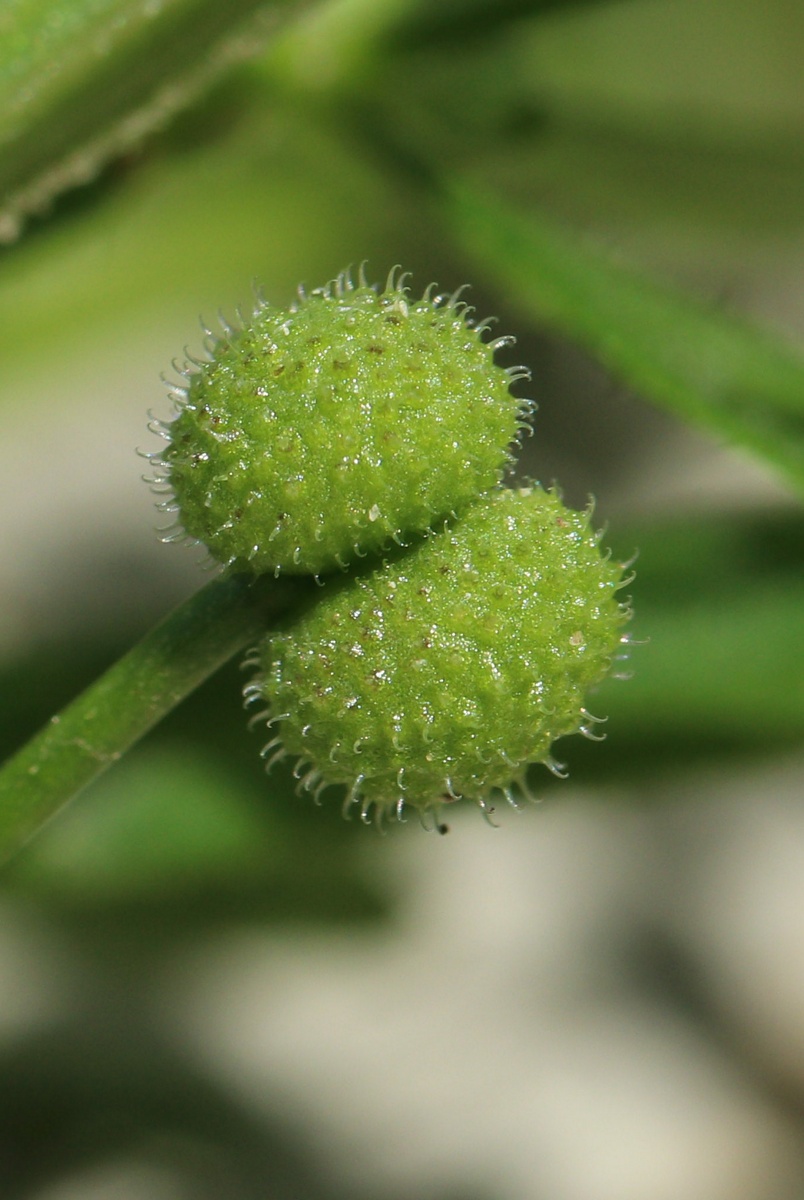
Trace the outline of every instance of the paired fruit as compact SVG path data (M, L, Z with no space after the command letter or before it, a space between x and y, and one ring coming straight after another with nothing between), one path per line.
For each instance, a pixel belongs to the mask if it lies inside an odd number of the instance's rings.
M617 600L624 569L601 551L588 514L567 509L553 490L501 488L500 482L529 405L511 395L510 383L527 372L495 364L494 352L509 339L484 340L486 324L474 325L458 296L414 299L393 272L383 292L344 276L283 312L261 302L250 320L209 344L209 361L188 372L174 421L158 428L168 443L155 464L182 529L233 571L307 573L325 577L317 603L278 632L271 633L249 661L257 670L244 695L266 707L259 715L275 731L264 752L270 763L292 755L301 786L317 795L328 785L340 785L366 820L416 810L423 816L465 796L490 812L497 792L513 802L526 793L526 770L534 762L558 769L550 754L555 739L577 731L593 736L584 696L607 675L620 650L629 609ZM351 574L325 578L339 566Z

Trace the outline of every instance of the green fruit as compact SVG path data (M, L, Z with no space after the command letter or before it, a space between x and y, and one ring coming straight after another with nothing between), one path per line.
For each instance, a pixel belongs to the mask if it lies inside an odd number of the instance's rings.
M424 812L465 796L487 810L496 790L514 800L513 787L525 790L526 767L538 761L555 768L549 752L556 738L578 731L590 733L590 717L583 706L586 692L606 676L622 645L621 630L630 613L615 595L623 583L622 568L602 553L587 514L567 509L556 493L537 489L496 489L482 497L451 525L369 573L325 586L317 603L289 628L266 638L258 654L259 674L246 690L247 699L264 699L279 734L264 750L275 758L291 755L300 758L295 773L307 790L338 783L347 787L347 805L358 803L364 816L400 813L406 805Z
M214 558L237 570L319 574L426 529L469 504L477 494L499 483L528 405L508 391L520 368L505 369L493 363L495 350L511 339L483 340L485 325L474 326L457 297L413 300L392 271L383 293L342 275L332 287L317 289L286 312L261 302L243 327L210 344L210 359L191 373L174 422L162 428L170 443L158 457L157 471L173 495L180 525L189 536L205 544Z

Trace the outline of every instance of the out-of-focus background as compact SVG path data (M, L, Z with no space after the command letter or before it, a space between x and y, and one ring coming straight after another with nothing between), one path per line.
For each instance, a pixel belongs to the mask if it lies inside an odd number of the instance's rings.
M616 554L638 553L631 681L608 681L589 706L609 718L604 745L567 741L568 782L533 773L539 803L488 828L475 810L455 811L444 839L409 825L383 835L342 820L331 792L318 809L278 770L267 779L240 707L238 664L225 668L38 837L4 875L0 895L0 1197L42 1200L370 1199L495 1200L793 1200L804 1195L804 520L794 494L770 468L650 406L559 333L536 320L450 229L428 179L436 171L470 180L524 212L541 212L649 276L761 325L794 347L804 330L804 8L795 0L625 0L590 3L334 0L283 8L259 53L223 72L187 109L109 161L91 183L67 189L4 250L0 286L2 487L0 512L0 752L10 752L170 608L208 579L187 548L161 545L137 447L153 449L145 412L170 413L160 373L201 345L199 322L250 304L254 279L277 305L362 260L380 282L396 262L413 271L413 286L472 284L471 301L518 338L513 361L530 363L539 409L521 467L581 507L592 493ZM180 72L185 43L170 48Z

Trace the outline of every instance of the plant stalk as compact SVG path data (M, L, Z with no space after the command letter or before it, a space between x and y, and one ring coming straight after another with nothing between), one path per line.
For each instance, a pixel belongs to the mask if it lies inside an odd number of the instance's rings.
M54 814L113 763L183 699L231 657L260 638L271 622L298 602L311 583L309 579L272 579L235 575L215 579L172 612L72 702L48 722L37 734L0 768L0 861L7 860Z

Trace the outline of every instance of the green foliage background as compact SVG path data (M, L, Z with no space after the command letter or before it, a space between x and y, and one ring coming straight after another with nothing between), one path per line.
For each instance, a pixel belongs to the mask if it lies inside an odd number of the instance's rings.
M277 304L363 260L378 280L397 262L413 272L414 286L473 284L472 301L519 339L514 359L532 366L538 411L523 470L547 483L558 477L571 504L593 493L617 554L638 553L634 676L627 686L611 680L594 702L610 718L604 746L566 746L573 778L610 790L622 781L647 781L768 755L800 743L804 711L804 522L795 498L804 486L804 362L797 347L804 321L803 11L797 0L691 0L578 3L395 0L224 6L206 0L153 6L80 0L68 5L20 0L6 7L0 51L0 189L47 203L1 251L3 546L0 592L0 751L9 753L203 578L188 552L155 544L153 510L133 448L148 445L145 410L168 411L159 372L202 340L196 318L248 305L253 278ZM347 921L378 917L391 903L365 865L367 833L292 795L291 779L263 776L256 737L245 732L236 664L219 673L49 828L5 876L9 894L66 925L154 954L222 919ZM537 792L560 798L560 786L538 775ZM175 93L153 100L175 69ZM126 120L152 106L151 121Z

